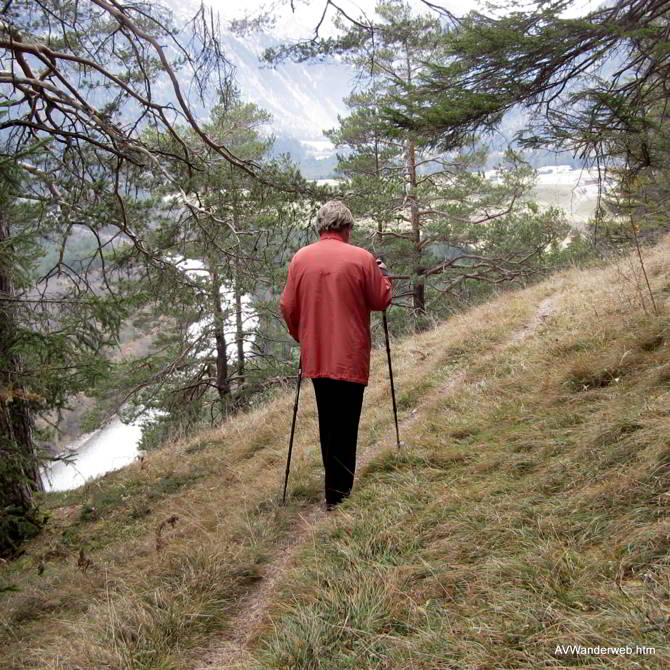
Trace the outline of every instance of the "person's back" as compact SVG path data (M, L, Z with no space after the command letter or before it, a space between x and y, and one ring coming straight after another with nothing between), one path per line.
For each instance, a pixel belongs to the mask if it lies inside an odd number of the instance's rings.
M366 384L368 380L370 343L369 319L370 311L383 309L388 306L391 294L390 282L382 277L372 254L365 250L347 243L340 232L324 232L319 241L303 248L296 253L289 268L289 276L282 303L283 308L291 333L302 345L302 367L304 376L312 378L323 377L346 380Z
M320 233L320 240L299 250L290 262L287 282L281 297L280 307L290 333L301 345L301 364L303 376L313 379L318 409L321 447L325 470L326 505L329 509L349 494L353 483L358 425L365 386L368 381L370 357L369 311L385 309L390 303L392 290L390 280L383 275L373 255L361 248L348 244L354 220L350 212L340 201L330 201L320 209L317 217Z

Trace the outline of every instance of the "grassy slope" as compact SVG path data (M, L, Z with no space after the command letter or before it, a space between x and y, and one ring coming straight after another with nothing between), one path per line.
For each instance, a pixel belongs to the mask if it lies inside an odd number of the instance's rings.
M670 664L667 629L670 606L668 551L670 544L670 335L668 328L670 285L669 239L649 255L648 269L661 315L652 317L641 308L639 282L627 261L603 270L570 272L476 309L422 335L394 344L394 366L405 449L396 454L383 351L375 353L359 439L360 450L386 444L361 471L353 498L317 526L284 575L266 621L255 636L245 668L393 668L667 668ZM277 508L293 399L289 389L267 405L187 443L168 446L137 464L77 491L46 497L54 518L49 530L21 560L2 568L0 583L14 583L21 591L0 596L0 666L10 668L190 668L195 654L238 613L241 598L254 590L278 551L284 550L300 515L319 501L321 485L313 392L306 386L301 403L289 506ZM557 644L654 646L655 656L569 657L554 653ZM76 566L81 547L93 563L85 572ZM534 316L544 300L546 319ZM38 575L39 559L46 554L43 575Z

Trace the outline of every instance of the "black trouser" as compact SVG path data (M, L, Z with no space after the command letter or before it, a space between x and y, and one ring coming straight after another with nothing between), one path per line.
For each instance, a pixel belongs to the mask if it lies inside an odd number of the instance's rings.
M365 384L327 378L314 378L313 382L318 410L320 441L325 474L325 496L327 505L334 505L350 494L353 484L356 461L356 449L358 428Z

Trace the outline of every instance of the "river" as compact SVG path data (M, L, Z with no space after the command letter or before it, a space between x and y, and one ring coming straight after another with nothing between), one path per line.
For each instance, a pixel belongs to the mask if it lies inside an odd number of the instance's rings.
M138 445L142 435L142 426L135 424L124 424L119 417L114 417L111 421L96 431L84 435L66 449L72 456L72 462L56 461L42 471L46 491L62 491L77 488L90 480L106 473L123 467L134 461L139 453Z
M142 434L142 424L148 420L140 418L133 424L126 424L116 415L112 420L94 432L84 435L65 448L65 453L69 453L71 457L69 462L56 461L42 471L46 491L62 491L77 488L85 483L110 471L119 469L133 462L140 455L139 444ZM250 353L254 343L254 330L258 324L258 318L251 306L251 296L245 295L242 300L242 313L245 326L244 351ZM196 260L179 258L172 258L173 263L191 277L201 276L207 272L202 263ZM194 323L189 329L189 336L194 339L200 336L203 330L212 327L212 319L207 317L201 321ZM226 340L232 343L236 329L234 311L224 324L224 333L230 337ZM234 304L234 295L229 286L220 288L224 304ZM236 359L236 346L230 346L229 362ZM211 352L215 352L215 342L212 335Z

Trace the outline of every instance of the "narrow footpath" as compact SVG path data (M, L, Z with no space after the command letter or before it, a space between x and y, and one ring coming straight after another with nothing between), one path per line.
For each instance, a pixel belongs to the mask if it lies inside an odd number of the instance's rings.
M211 638L211 645L206 649L188 666L188 670L240 670L248 668L254 660L250 650L251 644L260 628L264 624L274 595L302 547L312 539L315 533L329 519L321 504L315 504L307 512L300 514L296 527L277 551L277 558L268 565L262 578L255 589L240 601L238 614L228 621L224 632ZM454 372L447 381L431 394L425 397L421 405L410 412L399 424L401 440L403 435L420 416L424 406L428 406L435 397L455 392L468 384L481 383L485 380L466 381L466 369L461 369ZM533 335L555 309L551 295L539 303L531 320L514 332L498 346L502 349L517 343ZM391 446L395 449L395 427L392 423L385 438L358 456L357 471L362 471L365 465Z

